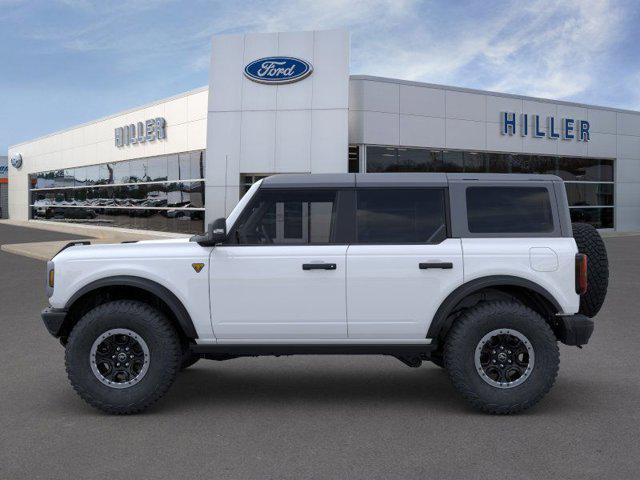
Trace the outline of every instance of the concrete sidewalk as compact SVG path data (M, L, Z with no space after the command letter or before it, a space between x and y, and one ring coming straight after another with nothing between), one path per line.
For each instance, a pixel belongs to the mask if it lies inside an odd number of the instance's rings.
M66 224L58 222L34 221L0 220L0 225L14 226L34 229L33 239L38 239L38 231L49 231L69 234L73 239L36 242L10 243L0 245L0 250L10 253L46 261L50 259L65 245L71 241L89 241L93 243L120 243L124 241L147 240L190 237L190 235L166 232L157 232L107 227L99 227L86 225Z

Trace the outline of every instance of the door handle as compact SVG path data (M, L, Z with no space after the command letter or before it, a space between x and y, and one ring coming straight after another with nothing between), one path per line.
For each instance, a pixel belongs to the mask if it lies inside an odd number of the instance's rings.
M337 266L337 264L333 263L306 263L302 265L302 269L305 270L336 270Z
M427 262L425 263L419 263L419 269L423 270L424 269L452 269L454 265L450 262Z

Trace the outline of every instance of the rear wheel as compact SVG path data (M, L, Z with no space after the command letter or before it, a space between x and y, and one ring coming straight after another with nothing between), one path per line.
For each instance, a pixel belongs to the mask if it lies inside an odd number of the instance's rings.
M145 303L137 301L121 300L102 304L85 314L73 328L66 346L65 358L68 377L74 389L89 404L108 413L127 414L139 412L149 407L164 395L175 379L182 358L178 334L162 313Z
M492 414L507 414L520 412L536 404L551 388L557 375L559 364L559 352L556 339L551 329L539 314L518 302L499 301L482 303L468 310L454 324L446 338L444 354L444 363L454 386L473 407Z

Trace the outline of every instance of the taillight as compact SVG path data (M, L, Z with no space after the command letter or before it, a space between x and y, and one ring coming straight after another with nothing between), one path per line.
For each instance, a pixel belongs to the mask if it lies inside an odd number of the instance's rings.
M575 290L577 294L582 295L586 293L588 287L587 276L587 261L588 263L587 255L578 253L575 258Z

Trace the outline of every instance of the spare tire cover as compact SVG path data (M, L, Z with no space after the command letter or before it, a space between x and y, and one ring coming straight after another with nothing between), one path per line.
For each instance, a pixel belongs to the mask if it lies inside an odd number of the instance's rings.
M601 308L606 296L608 286L609 272L608 260L605 245L597 230L591 224L577 223L572 224L574 238L579 252L587 255L587 278L588 284L586 293L580 297L580 306L579 313L583 314L589 317L595 316Z

